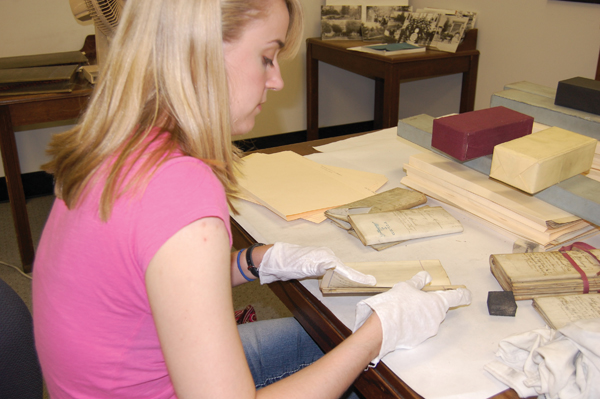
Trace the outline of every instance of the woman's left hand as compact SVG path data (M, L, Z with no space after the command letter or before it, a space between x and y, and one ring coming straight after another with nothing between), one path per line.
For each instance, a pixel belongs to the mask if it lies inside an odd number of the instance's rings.
M276 281L286 281L292 279L300 279L310 277L318 277L323 275L329 269L335 268L336 272L355 282L372 286L376 285L376 280L374 276L366 275L348 267L339 259L336 256L331 249L324 247L308 247L285 243L277 242L265 254L259 267L260 281L262 285Z

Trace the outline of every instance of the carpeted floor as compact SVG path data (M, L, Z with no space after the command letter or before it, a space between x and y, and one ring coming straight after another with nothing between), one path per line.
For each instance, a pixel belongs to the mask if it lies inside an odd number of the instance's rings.
M23 274L9 202L0 203L0 278L10 285L24 301L31 311L31 276ZM266 285L262 286L257 282L252 282L233 288L234 309L243 309L250 304L255 308L257 319L262 320L291 316L290 312ZM28 200L27 205L34 244L36 248L44 225L54 200L54 196L45 196ZM44 399L49 397L45 391Z

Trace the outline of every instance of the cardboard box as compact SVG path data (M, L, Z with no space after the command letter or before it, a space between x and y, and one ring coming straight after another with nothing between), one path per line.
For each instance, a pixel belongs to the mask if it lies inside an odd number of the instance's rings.
M455 158L460 161L464 161L492 154L496 145L530 134L533 126L534 117L501 106L434 119L431 146Z
M535 121L546 125L559 127L574 132L588 136L600 140L600 116L595 114L560 106L554 104L554 99L546 96L515 89L512 89L499 92L493 94L491 100L491 107L503 106L511 109L534 117Z
M434 117L424 114L413 116L399 120L397 131L397 135L407 140L424 148L431 150L432 133Z
M554 104L600 115L600 81L590 79L581 77L577 77L561 81L559 81Z
M597 140L556 127L551 128L501 144L496 146L493 153L490 177L494 178L529 193L533 194L578 174L590 169L594 156Z

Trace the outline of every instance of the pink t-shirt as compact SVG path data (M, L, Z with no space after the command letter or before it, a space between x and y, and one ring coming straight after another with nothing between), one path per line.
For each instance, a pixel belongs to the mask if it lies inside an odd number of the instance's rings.
M200 218L217 217L223 220L231 238L229 216L224 189L209 167L199 160L189 157L177 157L167 161L156 171L144 191L136 195L126 195L117 201L109 221L105 223L98 218L99 189L94 189L76 209L68 210L62 200L56 200L44 230L36 255L33 276L33 308L35 341L45 380L52 398L174 398L175 394L160 347L147 296L144 275L150 261L161 246L181 228ZM198 267L205 267L199 258Z

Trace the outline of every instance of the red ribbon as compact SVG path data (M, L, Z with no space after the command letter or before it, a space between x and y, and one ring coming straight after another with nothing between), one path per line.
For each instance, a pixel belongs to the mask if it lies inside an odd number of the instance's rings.
M583 293L585 294L589 293L589 282L587 277L585 273L566 251L570 251L574 249L579 249L589 254L600 263L600 261L590 250L595 248L588 244L581 242L576 242L571 245L560 248L559 250L563 255L579 273L583 282ZM599 271L596 275L600 275ZM600 293L600 289L598 292Z

